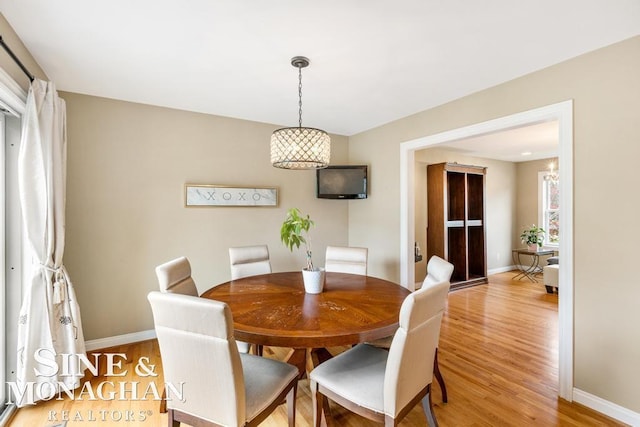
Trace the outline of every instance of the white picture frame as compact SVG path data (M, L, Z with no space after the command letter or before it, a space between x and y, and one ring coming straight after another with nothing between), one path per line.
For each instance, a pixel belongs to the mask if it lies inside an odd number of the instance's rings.
M185 184L185 207L277 207L278 203L278 187L237 186L233 186L209 184Z

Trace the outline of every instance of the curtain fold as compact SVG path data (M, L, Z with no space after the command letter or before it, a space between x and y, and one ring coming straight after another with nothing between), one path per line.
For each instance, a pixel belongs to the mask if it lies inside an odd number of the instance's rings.
M22 137L18 162L19 191L25 236L30 248L31 260L31 271L26 270L23 281L23 300L19 318L17 383L20 390L25 390L17 401L18 406L24 406L46 398L52 393L57 393L61 387L73 389L79 386L82 375L77 355L85 355L85 347L80 314L73 286L63 263L65 240L66 160L66 108L64 100L59 98L53 83L36 79L32 82L27 96L26 107L22 120ZM70 354L75 356L65 358L61 354Z

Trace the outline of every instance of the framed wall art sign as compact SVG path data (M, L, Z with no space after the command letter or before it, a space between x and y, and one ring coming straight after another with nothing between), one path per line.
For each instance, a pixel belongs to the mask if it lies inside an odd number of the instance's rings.
M242 206L269 206L273 207L277 206L277 197L278 189L275 187L240 187L220 185L196 184L185 184L185 207L215 207L219 206L223 207Z

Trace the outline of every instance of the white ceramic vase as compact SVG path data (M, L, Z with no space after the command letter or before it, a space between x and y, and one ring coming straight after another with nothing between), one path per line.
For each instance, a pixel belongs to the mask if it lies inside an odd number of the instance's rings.
M323 290L325 279L325 272L324 268L320 268L315 270L308 270L304 269L302 270L304 286L307 293L312 294L320 294Z

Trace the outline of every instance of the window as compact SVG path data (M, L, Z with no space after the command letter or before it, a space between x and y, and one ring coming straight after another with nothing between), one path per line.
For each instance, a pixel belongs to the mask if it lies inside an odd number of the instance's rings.
M20 309L23 263L23 251L27 246L23 244L22 238L17 178L17 163L21 131L21 120L17 117L0 114L0 181L0 194L2 198L0 205L0 215L4 217L4 227L0 227L0 239L3 243L0 247L0 274L0 327L4 333L0 346L0 377L2 384L0 395L0 427L7 424L15 405L5 405L7 389L5 385L7 381L15 381L15 368L17 364L17 323Z
M560 208L559 203L560 199L559 194L559 183L558 174L553 172L539 172L539 225L546 231L545 236L544 246L551 247L559 247L559 228Z

